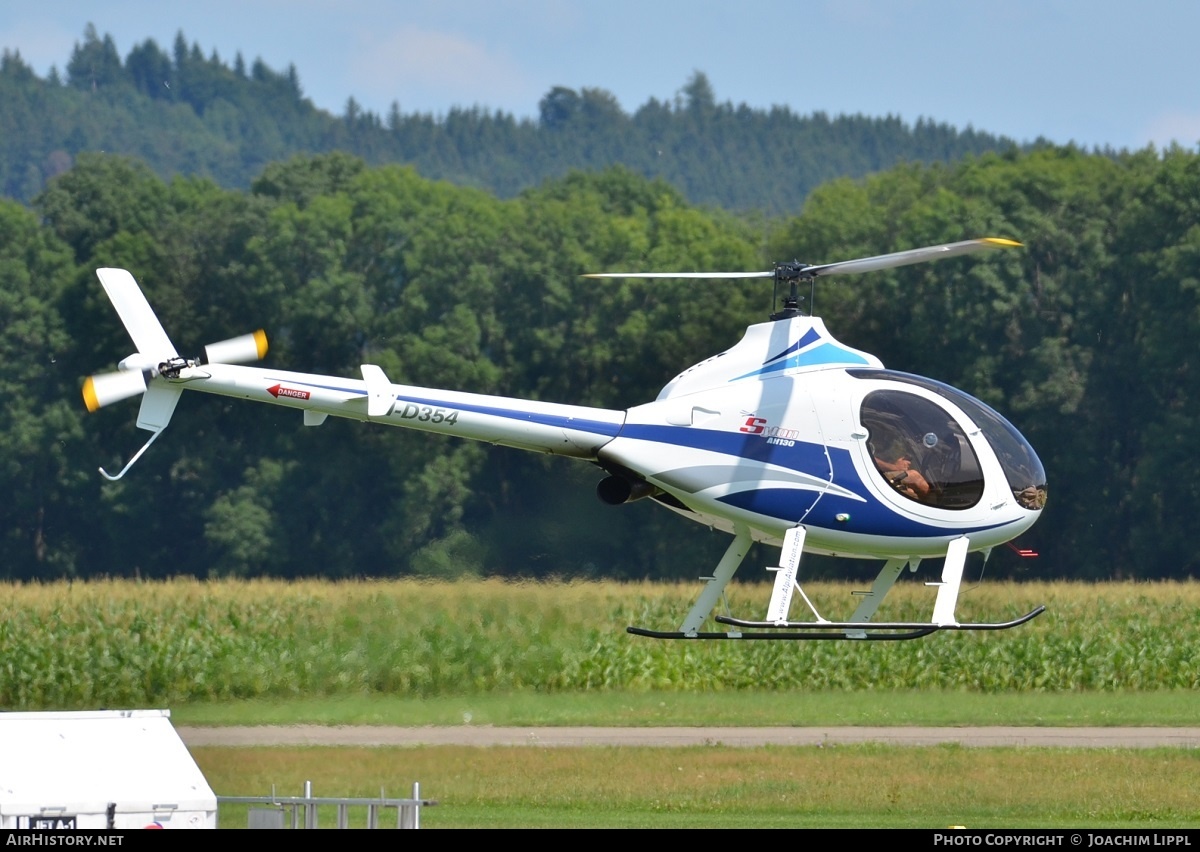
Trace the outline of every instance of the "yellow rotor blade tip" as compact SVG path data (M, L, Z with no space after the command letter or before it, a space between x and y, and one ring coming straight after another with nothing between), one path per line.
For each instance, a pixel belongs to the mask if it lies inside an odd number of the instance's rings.
M90 412L95 412L100 406L95 390L93 378L89 376L83 384L82 393L86 408Z
M256 345L257 354L259 359L264 357L268 349L268 343L266 334L264 330L260 329L254 333L254 337Z
M1000 247L1021 247L1023 244L1017 241L1003 238L984 238L983 242Z

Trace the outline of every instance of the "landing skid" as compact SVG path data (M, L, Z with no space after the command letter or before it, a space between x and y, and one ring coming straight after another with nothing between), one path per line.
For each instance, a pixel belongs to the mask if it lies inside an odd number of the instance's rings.
M843 633L829 632L793 632L774 630L763 632L706 632L686 633L678 631L655 631L631 626L627 628L627 633L657 639L745 640L844 640L851 638L870 640L905 640L919 638L940 629L936 626L926 626L921 629L904 632L878 633L861 632L862 624L855 624L855 637L850 637ZM726 621L721 617L717 617L717 621Z
M781 624L774 622L741 620L721 615L713 617L716 622L749 629L790 628L800 628L819 631L845 631L858 632L867 627L873 630L900 631L910 631L900 635L875 636L870 638L914 638L940 630L1002 630L1018 626L1031 620L1045 610L1045 606L1040 606L1013 621L1000 622L936 624L916 622L785 622Z
M972 631L991 631L1008 629L1027 623L1046 610L1043 605L1013 620L1001 622L959 623L954 615L969 543L965 536L949 542L941 580L925 584L938 588L932 618L930 622L873 622L869 621L905 567L915 571L920 560L891 559L886 562L869 591L856 593L863 598L849 621L830 621L822 617L800 586L797 576L806 530L798 525L787 532L783 543L781 566L771 569L776 575L766 620L756 621L717 615L712 620L738 630L700 632L699 627L705 622L748 549L750 541L748 531L740 528L720 563L678 631L659 631L630 626L627 633L656 639L751 640L848 640L889 641L917 639L941 630ZM793 592L798 592L816 620L792 621L788 617Z
M708 639L791 640L870 640L879 641L916 639L941 630L980 631L1009 629L1026 623L1045 611L1045 606L1040 606L1019 618L1004 622L962 623L941 625L917 622L788 622L750 621L718 615L713 618L716 622L757 632L744 633L740 631L687 633L680 631L656 631L632 626L627 628L627 633L658 639ZM778 628L804 628L801 632L782 630Z

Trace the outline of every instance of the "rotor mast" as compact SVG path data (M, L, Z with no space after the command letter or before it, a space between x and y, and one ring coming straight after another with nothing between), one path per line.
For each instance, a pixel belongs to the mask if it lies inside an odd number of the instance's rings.
M815 287L815 274L809 271L816 267L796 261L775 264L773 272L774 291L773 304L779 304L781 285L788 284L788 293L783 299L783 307L769 316L772 321L792 318L801 315L799 289L802 282L807 282L810 290L809 303L811 309Z

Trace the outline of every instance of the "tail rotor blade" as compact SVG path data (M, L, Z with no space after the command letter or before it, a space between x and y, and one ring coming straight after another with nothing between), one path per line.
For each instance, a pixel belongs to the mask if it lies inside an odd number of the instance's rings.
M205 346L206 363L217 363L232 364L245 363L260 360L265 356L268 346L267 338L265 332L261 329L251 334L247 334Z
M143 393L147 386L145 375L139 370L92 375L85 380L82 390L83 398L88 411L93 412L112 403Z

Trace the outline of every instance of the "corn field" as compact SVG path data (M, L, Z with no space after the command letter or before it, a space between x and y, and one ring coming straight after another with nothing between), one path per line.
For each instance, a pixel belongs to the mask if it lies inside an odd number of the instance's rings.
M1047 612L1024 625L1007 631L941 632L910 642L748 642L658 641L625 633L628 624L674 631L699 592L699 583L508 583L492 580L431 583L415 581L307 582L171 580L6 585L0 588L0 707L9 710L77 709L104 706L161 706L188 701L378 694L430 697L524 690L547 693L592 690L768 690L953 689L979 692L1190 689L1200 686L1200 583L998 583L963 589L957 613L961 621L1008 621L1043 603ZM898 583L876 620L928 620L935 592L919 582ZM849 584L823 583L804 587L825 618L844 619L854 607ZM770 587L734 583L729 592L729 609L740 618L762 618Z

